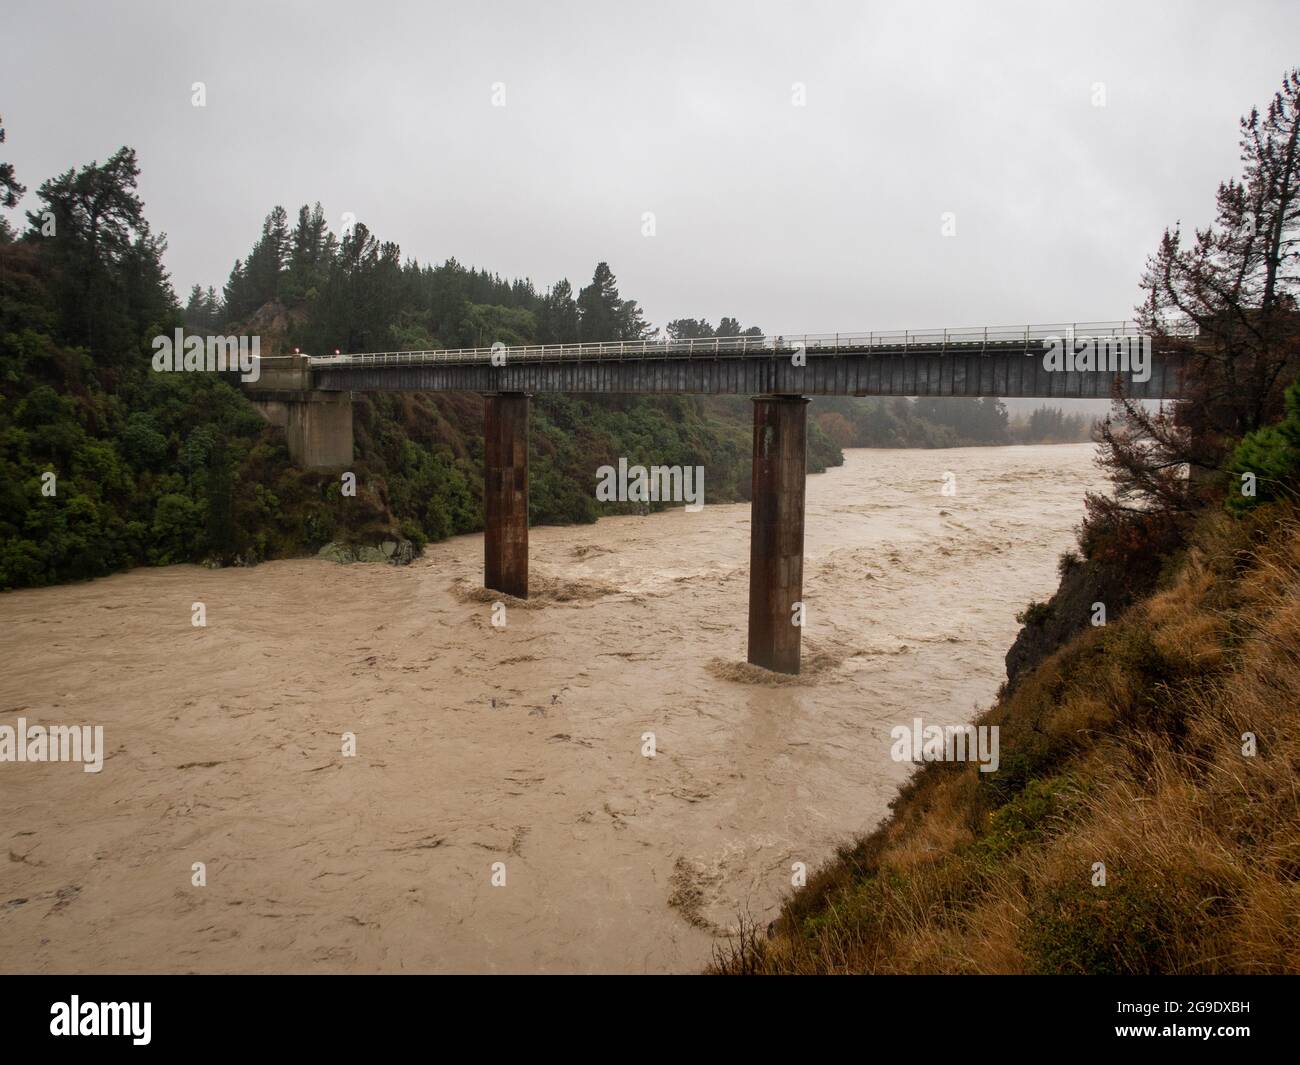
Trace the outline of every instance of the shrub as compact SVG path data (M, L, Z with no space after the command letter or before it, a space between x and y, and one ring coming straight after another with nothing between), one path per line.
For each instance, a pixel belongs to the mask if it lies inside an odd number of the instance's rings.
M1285 395L1286 413L1281 422L1260 429L1244 437L1235 449L1229 468L1234 475L1224 502L1230 511L1242 512L1262 503L1291 495L1300 479L1300 377L1288 387ZM1253 475L1255 495L1251 496L1242 493L1243 475Z

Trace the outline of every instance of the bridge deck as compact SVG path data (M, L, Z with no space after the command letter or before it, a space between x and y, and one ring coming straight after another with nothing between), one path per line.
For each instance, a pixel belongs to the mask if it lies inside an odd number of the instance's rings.
M1168 327L1152 338L1131 321L1030 326L760 337L753 336L482 347L465 349L366 353L304 358L313 388L325 391L378 390L680 394L799 394L810 395L1107 398L1117 377L1114 361L1104 369L1073 370L1049 369L1042 359L1047 345L1058 339L1096 339L1101 352L1150 340L1149 376L1121 373L1127 393L1140 398L1170 398L1177 394L1181 364L1195 331L1183 326Z

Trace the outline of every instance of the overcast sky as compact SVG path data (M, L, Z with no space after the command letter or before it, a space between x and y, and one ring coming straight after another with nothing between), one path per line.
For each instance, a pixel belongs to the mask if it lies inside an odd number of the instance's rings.
M221 285L273 206L321 201L336 231L346 211L423 262L452 258L545 285L566 276L579 288L602 258L652 321L728 315L782 333L1110 319L1130 315L1142 266L1166 224L1207 222L1218 181L1237 174L1238 116L1269 99L1286 68L1300 62L1300 3L857 3L561 2L461 3L85 2L6 0L0 22L0 110L9 139L0 151L30 188L19 209L34 209L40 181L129 145L138 149L147 217L170 239L166 262L181 298L193 283ZM191 106L192 83L206 83L206 107ZM943 213L954 212L956 236L942 236ZM644 212L654 212L655 236L642 236Z

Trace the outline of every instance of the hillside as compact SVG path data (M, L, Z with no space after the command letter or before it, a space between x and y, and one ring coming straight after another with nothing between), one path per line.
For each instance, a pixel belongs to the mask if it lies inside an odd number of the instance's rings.
M1300 507L1275 502L1238 519L1220 510L1205 514L1153 593L1106 626L1090 627L1027 671L977 723L1000 727L1001 769L985 774L973 763L929 762L903 788L886 823L848 846L789 900L768 938L751 924L719 954L715 970L726 973L1300 973L1300 798L1294 785L1300 770Z

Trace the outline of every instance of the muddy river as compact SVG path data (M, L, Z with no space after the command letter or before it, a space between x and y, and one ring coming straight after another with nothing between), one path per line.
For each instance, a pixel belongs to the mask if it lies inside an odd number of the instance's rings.
M300 560L214 571L194 566L142 569L90 583L0 595L0 724L102 724L106 757L98 774L73 763L0 763L0 971L407 971L697 971L741 912L768 923L799 861L815 867L842 841L877 824L911 765L891 760L889 730L898 724L961 722L994 698L1023 605L1050 593L1088 488L1101 486L1091 444L946 450L849 450L844 467L808 479L803 676L783 679L745 666L749 505L719 505L531 532L534 599L497 613L481 590L482 540L472 535L433 545L410 567ZM206 626L192 626L193 603L204 603Z

